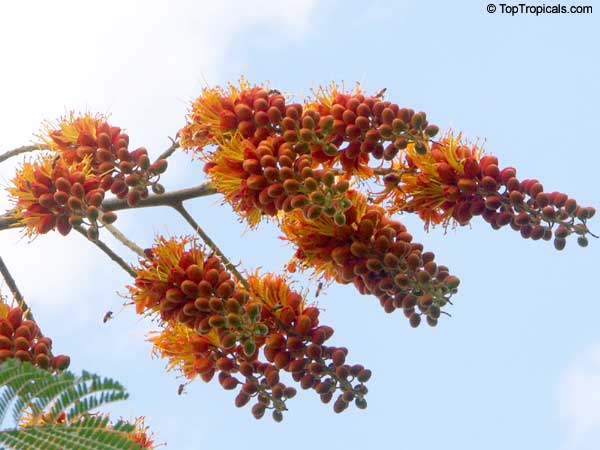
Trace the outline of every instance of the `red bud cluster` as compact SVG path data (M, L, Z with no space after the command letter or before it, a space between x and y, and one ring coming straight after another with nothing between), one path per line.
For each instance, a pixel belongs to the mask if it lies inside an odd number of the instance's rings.
M341 219L343 210L328 195L338 162L346 179L354 175L366 177L373 175L373 171L368 165L370 158L391 160L410 143L424 153L428 147L428 140L437 133L438 127L428 124L425 114L404 108L375 96L365 96L358 90L352 94L340 92L334 85L329 91L320 91L315 100L303 106L297 103L286 104L285 97L278 92L250 86L243 81L239 89L231 86L229 94L218 88L205 90L193 105L188 124L180 132L182 147L195 148L202 153L206 144L217 144L217 150L209 156L203 156L208 162L205 169L216 186L239 211L256 223L259 217L255 212L273 216L279 210L302 207L307 217L316 218L324 211ZM331 181L323 186L323 179Z
M9 188L15 202L15 210L13 214L26 226L29 234L44 234L54 229L58 230L62 235L67 235L73 227L82 224L86 219L93 230L98 228L98 219L107 222L112 222L117 218L112 212L102 213L100 209L105 193L100 187L100 179L91 173L89 165L84 162L75 163L69 166L64 161L46 156L33 163L24 163L21 169L13 180L13 187Z
M101 118L84 115L80 117L71 116L46 132L45 143L54 153L45 155L32 163L26 162L17 173L9 190L13 197L16 206L13 216L26 226L29 234L44 234L56 228L63 236L69 233L74 225L88 224L88 238L95 239L98 234L99 222L109 224L117 219L115 212L103 212L101 206L108 190L122 200L126 198L129 205L133 206L149 195L149 185L156 192L165 191L158 182L159 175L166 170L167 162L164 158L151 164L145 147L129 152L129 137L120 128L111 126Z
M262 216L275 216L280 211L288 212L300 208L307 218L316 219L323 214L340 216L347 207L344 194L349 185L346 180L336 182L335 171L325 169L313 170L313 158L310 153L297 153L297 147L280 138L268 138L255 147L251 141L233 138L227 145L223 144L211 156L205 169L217 189L224 194L235 210L247 219L251 225L257 224Z
M519 180L513 167L500 168L496 157L492 155L482 156L477 146L470 147L460 143L460 138L455 138L450 134L434 145L428 154L422 155L409 150L406 157L406 165L411 171L393 179L387 177L385 196L392 194L395 198L394 208L418 213L427 223L447 223L452 219L462 226L468 224L474 216L480 215L495 229L509 225L525 238L551 240L554 236L556 249L564 248L568 234L578 234L581 246L588 244L585 235L589 232L585 222L595 214L595 208L579 206L575 200L560 192L545 192L541 183L533 179Z
M419 326L422 315L426 315L429 325L436 325L444 307L460 283L457 277L449 275L448 268L435 262L433 253L423 251L423 245L412 242L412 236L402 223L390 219L383 208L368 205L363 195L354 191L347 191L352 205L345 213L346 219L344 226L337 226L332 219L324 217L315 221L309 221L297 214L289 214L283 219L282 229L289 240L297 246L296 257L303 267L308 267L330 279L346 284L353 282L361 294L371 294L377 297L387 313L401 307L413 327Z
M0 363L8 359L15 358L20 360L29 362L40 367L40 368L52 371L61 371L67 369L70 363L70 358L65 355L52 355L52 340L47 337L43 337L37 324L33 320L24 320L22 308L17 307L13 308L9 308L2 304L0 310L4 314L0 314Z
M287 103L285 97L276 90L268 91L260 87L252 87L242 79L240 89L231 85L228 93L218 88L208 89L193 103L187 124L180 132L182 146L189 148L196 147L200 152L206 144L224 145L236 135L251 141L257 148L267 137L278 137L284 139L299 154L311 154L315 159L315 163L322 163L329 168L339 161L348 176L355 174L370 176L372 172L368 167L369 158L391 160L410 143L414 143L420 152L427 151L429 139L437 134L438 127L427 122L425 113L406 108L401 108L396 104L382 100L380 96L364 96L357 87L354 93L343 93L333 84L330 89L317 91L316 99L304 105L297 103Z
M315 100L307 104L307 109L318 114L319 119L316 133L323 136L326 142L318 141L312 150L316 160L328 166L335 162L339 161L347 176L354 174L369 176L373 173L367 168L370 157L379 160L391 161L409 145L413 145L421 153L427 152L430 139L438 133L439 128L428 123L425 112L416 112L409 108L401 108L396 104L382 99L381 95L366 96L357 88L354 93L345 93L338 90L334 84L329 90L318 90Z
M302 296L288 287L285 279L271 275L249 275L247 286L240 281L234 284L229 274L215 256L208 256L190 239L179 240L159 238L156 245L149 251L149 260L141 261L135 285L129 288L139 313L158 312L167 324L162 333L152 339L161 355L170 357L175 365L180 364L188 379L200 375L203 380L209 382L216 374L221 385L226 389L240 388L235 404L241 407L254 398L253 414L260 419L267 409L273 409L273 417L279 421L285 408L285 401L294 396L296 391L280 382L280 371L286 371L306 389L313 388L325 403L329 402L335 393L340 392L333 409L340 413L353 399L358 407L366 407L365 395L368 391L363 384L370 376L370 372L359 365L352 366L345 364L346 349L323 345L333 334L332 328L318 324L319 310L314 307L306 307ZM266 361L261 361L258 356L261 350Z
M127 199L129 205L133 206L149 195L148 189L149 185L155 190L161 191L162 186L157 184L157 177L167 169L167 160L161 159L151 163L147 151L143 146L131 151L129 147L129 136L121 128L109 125L102 117L95 117L88 115L78 117L71 117L64 120L54 129L49 129L45 141L50 148L58 153L60 158L68 165L88 160L92 174L98 177L100 181L99 187L104 191L110 191L120 199Z
M285 279L271 274L260 276L256 274L248 278L252 298L260 298L263 305L262 320L269 326L269 331L265 338L264 355L268 362L274 365L276 369L291 373L294 380L298 382L303 389L312 389L319 394L322 401L328 404L337 393L334 405L334 412L342 412L353 400L359 408L365 408L367 388L363 383L370 379L371 372L360 365L346 365L346 357L349 351L344 347L333 347L324 344L334 333L332 328L319 323L319 309L313 306L306 306L303 296L289 288Z
M167 322L173 320L189 327L204 335L214 332L226 350L233 347L238 340L250 340L249 346L254 344L255 337L264 334L265 325L257 322L258 312L252 310L253 306L248 304L248 293L236 283L216 255L209 255L191 238L176 239L159 237L156 243L148 252L150 258L140 260L140 266L136 270L138 275L130 291L138 313L158 312L162 320Z

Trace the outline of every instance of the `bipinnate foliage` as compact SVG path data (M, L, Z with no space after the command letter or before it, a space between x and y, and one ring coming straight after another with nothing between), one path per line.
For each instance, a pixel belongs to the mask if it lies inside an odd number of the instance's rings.
M93 413L92 410L103 405L128 398L128 394L121 384L109 378L104 378L84 371L81 375L65 372L54 374L27 363L12 359L0 364L0 423L4 424L6 418L10 416L19 426L0 430L0 449L37 450L102 450L125 449L137 450L141 448L139 444L129 439L129 435L134 429L134 425L123 421L111 423L107 415Z

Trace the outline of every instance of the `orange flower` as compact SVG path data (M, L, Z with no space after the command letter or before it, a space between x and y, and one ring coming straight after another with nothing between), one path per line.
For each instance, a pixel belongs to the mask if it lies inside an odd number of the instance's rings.
M70 358L65 355L52 355L52 340L42 336L38 325L25 317L27 310L24 312L19 306L14 306L14 302L8 303L0 294L0 363L13 358L29 362L45 370L54 371L67 369L70 363Z
M153 450L157 448L154 444L153 434L149 432L149 427L145 425L145 418L141 416L136 418L133 423L134 429L126 435L127 439L138 444L141 449ZM21 417L18 424L19 428L36 427L50 424L50 413L44 413L36 416L31 409L27 409ZM63 410L55 420L55 424L60 425L66 425L67 415ZM85 420L86 418L99 417L103 417L108 421L108 416L101 413L91 413L80 416L80 420ZM109 421L106 426L109 430L114 429L114 424Z
M210 157L207 172L216 189L223 194L234 210L244 218L252 227L257 225L261 220L262 212L256 205L258 192L251 190L247 185L248 176L243 167L243 162L248 159L249 153L255 152L256 148L250 141L242 139L239 134L227 141L220 144L218 148Z
M447 304L451 295L455 292L459 282L458 278L449 275L448 269L434 262L435 255L430 252L424 252L422 244L412 243L412 237L403 224L390 218L383 208L367 204L366 197L355 191L348 191L348 199L352 205L345 213L345 225L337 225L331 217L324 216L314 221L308 220L301 215L293 212L283 218L282 229L288 239L297 246L295 258L298 264L313 270L315 276L345 284L354 283L361 294L374 294L387 313L401 307L413 327L419 326L421 315L426 315L429 325L435 326L441 313L441 308Z
M200 335L194 330L178 322L171 321L159 332L152 332L149 340L153 345L153 354L159 357L168 359L167 370L179 370L186 378L190 380L202 373L212 352L220 347L220 342L217 334L215 330L205 335Z
M369 166L370 157L368 153L361 151L361 142L346 135L346 126L336 129L336 122L331 110L334 105L345 106L351 98L363 103L365 96L357 82L353 91L346 91L344 85L340 86L333 82L327 87L320 87L313 92L315 98L308 98L305 102L305 111L317 111L323 120L329 116L332 120L331 130L321 126L321 132L327 135L327 141L331 144L343 149L332 154L327 152L322 144L312 145L311 150L315 167L320 164L327 168L332 168L339 164L345 172L346 179L354 175L362 178L370 178L373 174L373 170Z
M463 191L459 185L459 180L472 178L479 174L479 162L482 156L482 150L476 145L467 145L461 142L461 134L455 136L449 131L440 141L433 144L431 150L425 153L420 153L416 151L415 145L409 144L406 150L405 161L395 162L395 167L404 172L401 176L398 184L389 186L376 200L391 199L390 212L399 211L416 212L425 223L426 229L432 224L442 223L446 227L455 215L455 207L462 201L471 199L475 195L475 190L467 190L466 183Z
M140 445L142 449L152 450L157 448L154 444L153 434L149 432L149 427L145 425L145 418L142 416L136 418L133 424L134 426L134 430L128 434L128 439Z
M10 311L11 307L13 307L8 304L8 301L4 295L0 291L0 318L6 318L9 311Z
M327 87L320 86L316 90L312 90L314 98L308 97L304 103L306 108L309 109L315 110L322 115L329 115L331 112L331 108L334 104L345 100L351 96L355 96L364 95L359 82L356 83L353 91L347 91L343 82L341 86L334 82L331 82Z
M136 306L136 313L141 314L147 312L151 313L160 311L161 301L165 300L166 291L177 284L185 275L185 270L192 264L197 265L201 270L204 266L205 252L194 237L187 236L180 238L172 237L168 239L159 235L150 251L151 259L141 259L138 267L133 269L138 273L134 285L128 287L133 300Z
M105 133L111 137L115 137L120 134L121 129L117 127L111 127L106 121L107 117L101 114L97 114L93 115L89 113L77 114L71 111L67 116L63 117L57 122L47 122L45 128L44 133L39 136L43 143L52 150L59 152L68 164L81 161L87 155L92 154L98 145L98 137L101 133Z
M337 270L331 256L331 251L342 241L348 240L350 235L356 231L357 225L362 219L367 211L368 206L365 196L356 191L350 190L346 193L353 206L344 214L347 220L344 226L337 225L332 217L324 215L315 220L307 220L300 211L294 211L286 215L281 224L281 228L286 238L297 246L297 257L294 262L304 268L312 268L317 276L323 275L326 280L337 279Z
M259 91L265 91L262 86L252 86L245 78L241 78L238 86L230 83L225 90L219 86L212 88L205 88L200 96L192 103L191 110L188 114L186 126L179 133L180 143L183 148L190 149L194 148L201 154L205 146L213 144L219 144L226 140L230 139L236 134L239 121L244 119L236 116L235 105L242 103L249 107L252 107L255 94Z
M257 271L247 276L247 280L250 287L250 298L264 305L264 312L273 316L279 318L283 308L289 307L295 315L301 314L306 307L305 301L304 297L290 288L288 280L283 276L271 273L261 274Z
M23 428L37 426L43 426L49 424L51 419L51 413L43 413L37 416L37 421L36 416L31 409L27 409L22 415L20 419L18 424L19 428ZM66 420L66 412L61 412L57 417L55 421L56 424L64 424Z
M68 166L85 161L89 163L92 173L100 179L99 187L105 191L110 191L121 199L127 199L129 205L133 206L149 195L148 187L152 185L153 190L160 192L165 189L158 185L157 177L166 170L168 164L165 158L151 163L147 149L142 146L129 152L129 136L118 127L109 125L103 115L92 115L88 113L77 115L72 113L56 123L48 123L44 132L40 137L46 146L58 154L61 161Z
M18 224L25 226L25 231L28 236L33 236L46 233L56 228L63 235L68 234L72 226L71 216L76 216L80 218L86 216L88 206L98 207L104 197L104 192L99 187L100 181L91 171L89 157L84 158L81 162L68 166L61 160L46 154L31 162L24 162L12 181L13 186L8 188L15 206L11 215L18 220Z

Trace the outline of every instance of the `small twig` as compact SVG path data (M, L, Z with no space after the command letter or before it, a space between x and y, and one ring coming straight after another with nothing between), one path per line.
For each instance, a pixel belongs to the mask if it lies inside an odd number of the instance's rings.
M172 142L171 146L158 156L157 160L164 159L165 159L172 155L179 146L179 142L170 137L169 138Z
M118 240L124 245L141 257L146 259L146 256L142 248L134 242L129 239L119 230L115 226L111 224L105 224L104 227L107 230Z
M23 297L18 288L15 281L10 272L8 268L0 255L0 272L5 280L7 285L12 293L16 301L20 303L24 301Z
M31 152L39 150L45 150L45 147L37 145L29 145L27 146L22 146L6 152L1 154L0 155L0 163L10 158L24 153Z
M0 217L0 230L3 230L15 227L19 226L18 225L18 219L17 219L12 215L13 211L9 211L2 215Z
M25 316L28 320L35 321L31 309L27 304L17 286L15 281L10 272L8 268L0 256L0 272L2 275L15 300L16 300L21 308L24 312Z
M130 275L134 278L137 276L136 272L118 255L104 243L98 239L92 242ZM80 226L73 227L88 240L86 231Z
M211 238L207 235L184 207L182 203L178 203L174 205L171 205L190 225L202 239L220 258L228 270L232 272L239 281L249 290L251 289L247 281L230 261L223 253Z

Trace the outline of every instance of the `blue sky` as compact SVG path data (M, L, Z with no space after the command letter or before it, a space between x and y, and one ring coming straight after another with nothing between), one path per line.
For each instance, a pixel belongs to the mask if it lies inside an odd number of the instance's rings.
M594 5L589 15L507 15L486 13L487 2L288 1L224 1L217 6L201 1L91 3L70 1L3 3L0 7L0 152L28 143L44 119L52 119L73 108L112 113L112 122L128 129L133 145L144 145L157 155L182 125L188 104L204 84L222 84L241 75L300 96L329 81L360 82L365 90L374 92L386 86L389 100L427 112L429 120L444 129L451 127L469 137L485 139L485 150L498 156L501 166L515 166L520 177L540 178L547 190L562 190L586 205L599 205L597 132L600 124L600 61L597 47L600 40L600 5L593 1L568 3ZM425 233L418 219L402 216L413 235L463 280L449 319L436 328L410 329L402 314L385 315L374 298L359 296L351 286L332 286L319 299L323 320L337 330L331 342L350 348L349 358L373 369L367 411L351 409L337 416L311 392L299 392L282 424L253 420L248 409L235 409L232 392L198 381L188 387L186 395L176 396L179 379L163 370L164 362L151 358L143 335L154 327L126 310L105 326L101 320L105 310L119 310L128 276L78 236L44 235L29 245L16 231L0 233L0 251L35 311L44 332L54 338L56 350L72 355L73 369L86 369L119 379L128 387L132 399L111 409L117 416L145 415L157 438L177 450L282 446L290 450L310 447L348 450L376 448L470 450L522 449L591 450L600 447L600 305L596 287L599 252L597 240L582 250L572 240L560 254L547 242L526 241L510 229L495 231L481 221L445 234L441 228ZM293 251L278 239L279 230L268 224L248 233L216 196L189 202L190 211L233 260L243 260L246 267L280 270ZM156 232L189 233L185 224L168 210L142 210L121 213L117 226L146 247ZM202 178L201 167L183 155L174 156L165 184L172 189L198 183ZM0 165L0 179L4 185L15 169L11 162ZM4 195L0 196L0 210L9 206ZM114 244L132 262L135 256Z

